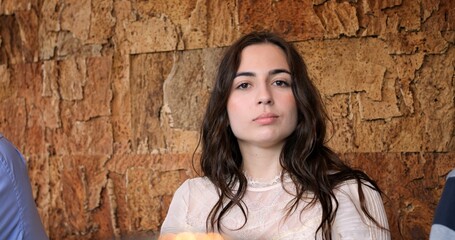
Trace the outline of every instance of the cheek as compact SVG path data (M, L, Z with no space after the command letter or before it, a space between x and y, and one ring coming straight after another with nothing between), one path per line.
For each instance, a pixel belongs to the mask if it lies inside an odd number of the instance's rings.
M226 109L227 111L229 123L232 124L232 120L236 118L234 117L238 112L238 107L236 102L231 99L229 99L227 103Z
M295 109L296 107L296 103L294 95L290 94L292 95L288 95L286 98L286 100L287 104L288 104L294 107Z
M290 109L294 109L294 111L297 111L297 108L295 98L293 94L290 94L283 96L282 101L283 99L283 104L287 106L289 110Z
M298 112L296 103L295 99L293 95L289 96L288 96L284 99L285 105L286 105L289 112L292 117L291 121L295 122L295 124L297 124Z
M234 99L229 99L226 106L229 124L230 125L233 132L236 133L236 130L243 128L246 120L247 120L248 116L248 111L245 102L238 98L232 98Z
M239 114L242 110L245 104L245 99L242 98L235 95L228 98L226 109L227 108L228 115L232 115Z

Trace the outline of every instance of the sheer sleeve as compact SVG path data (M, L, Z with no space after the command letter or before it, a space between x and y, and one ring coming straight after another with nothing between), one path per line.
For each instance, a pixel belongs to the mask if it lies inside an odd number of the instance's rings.
M189 190L189 180L186 180L175 192L169 208L168 212L164 221L161 228L160 234L175 233L183 232L187 229L187 224L186 217L188 212Z
M385 229L379 227L367 217L365 213L362 211L359 198L358 185L355 181L349 181L338 188L335 193L338 203L338 209L333 226L332 235L334 239L346 240L351 239L391 240L390 232L388 230L388 222L383 203L379 193L369 187L362 184L362 188L365 198L366 207L371 216Z

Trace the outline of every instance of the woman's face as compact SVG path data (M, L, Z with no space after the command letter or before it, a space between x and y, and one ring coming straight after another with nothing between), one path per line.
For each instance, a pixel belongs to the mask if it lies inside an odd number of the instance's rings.
M295 99L291 87L292 81L289 67L284 53L281 48L275 45L267 43L261 43L248 46L242 50L240 64L233 82L227 104L227 109L230 126L240 145L252 145L265 148L280 146L284 145L285 139L295 130L297 123L297 109Z

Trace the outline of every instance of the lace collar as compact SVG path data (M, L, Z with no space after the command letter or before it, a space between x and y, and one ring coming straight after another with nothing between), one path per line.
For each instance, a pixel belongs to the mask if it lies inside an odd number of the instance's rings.
M273 186L277 185L281 183L281 178L282 172L281 172L277 175L274 177L270 179L258 178L254 178L250 176L245 172L243 172L247 180L247 186L251 188L264 188ZM287 173L285 173L283 177L284 177L284 180L287 180L289 177Z

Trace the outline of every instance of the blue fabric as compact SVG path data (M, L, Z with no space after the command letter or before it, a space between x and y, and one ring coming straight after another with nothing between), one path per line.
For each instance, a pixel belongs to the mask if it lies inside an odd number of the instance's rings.
M434 219L430 234L430 240L446 240L455 239L455 169L448 174L444 189L437 207L435 213Z
M26 163L23 157L17 149L4 137L0 133L0 239L12 240L31 239L37 240L48 239L40 218L32 195L32 191L28 174Z

